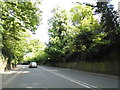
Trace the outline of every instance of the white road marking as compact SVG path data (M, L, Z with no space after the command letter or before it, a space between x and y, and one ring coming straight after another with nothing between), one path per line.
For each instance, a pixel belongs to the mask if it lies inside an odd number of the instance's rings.
M41 66L39 67L45 71L47 71L56 75L60 77L75 83L79 85L84 86L84 87L89 88L93 90L97 90L95 89L99 90L103 90L97 87L86 83L78 80L76 80L72 78L58 73L54 72L51 70L49 70Z

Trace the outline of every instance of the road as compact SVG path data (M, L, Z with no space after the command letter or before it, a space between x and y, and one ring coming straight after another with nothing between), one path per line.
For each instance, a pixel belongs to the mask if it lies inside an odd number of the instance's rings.
M3 75L3 80L2 87L5 88L88 88L94 90L95 87L97 90L102 90L99 88L118 88L118 80L114 78L103 76L102 76L87 72L75 70L70 69L60 68L45 66L38 66L38 68L30 68L26 65L19 65L18 67L19 69L14 71L10 74L6 75Z

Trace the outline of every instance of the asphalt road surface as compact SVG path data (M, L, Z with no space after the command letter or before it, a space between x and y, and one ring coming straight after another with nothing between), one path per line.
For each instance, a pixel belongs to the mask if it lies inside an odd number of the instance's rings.
M2 88L88 88L94 90L94 89L101 90L101 88L118 88L118 79L112 78L113 77L102 76L87 72L75 70L70 69L60 68L45 66L38 66L38 68L30 68L26 65L19 65L18 67L19 69L5 74L2 78L3 79L2 84Z

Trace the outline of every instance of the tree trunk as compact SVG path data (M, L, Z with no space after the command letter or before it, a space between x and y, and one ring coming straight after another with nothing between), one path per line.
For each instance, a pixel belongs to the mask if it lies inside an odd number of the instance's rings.
M6 69L8 70L12 69L11 64L11 60L9 59L8 58L7 65Z

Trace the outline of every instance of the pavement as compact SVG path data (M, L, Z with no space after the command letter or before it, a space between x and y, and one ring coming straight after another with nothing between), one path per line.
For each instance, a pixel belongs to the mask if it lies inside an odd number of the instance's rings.
M2 76L2 82L4 82L9 79L19 71L22 70L22 67L17 67L15 68L10 70L6 70L5 72L0 73Z

